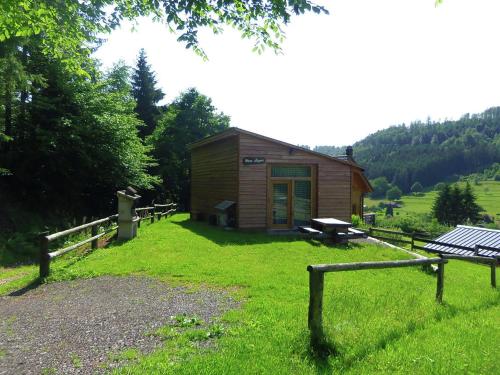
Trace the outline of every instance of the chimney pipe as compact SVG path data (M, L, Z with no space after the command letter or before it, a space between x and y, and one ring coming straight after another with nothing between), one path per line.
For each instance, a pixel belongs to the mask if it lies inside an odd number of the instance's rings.
M347 156L352 158L353 156L353 150L352 146L347 146L345 152Z

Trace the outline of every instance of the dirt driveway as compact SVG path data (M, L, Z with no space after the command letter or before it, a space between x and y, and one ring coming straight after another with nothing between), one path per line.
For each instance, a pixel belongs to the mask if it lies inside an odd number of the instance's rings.
M237 304L224 292L205 289L190 291L183 287L172 287L165 283L144 277L116 277L107 276L96 278L46 284L18 296L0 296L0 374L38 374L42 373L87 374L104 372L121 364L110 360L110 355L131 348L146 354L162 344L160 338L148 334L165 325L173 323L171 317L183 314L198 317L208 323L212 321Z

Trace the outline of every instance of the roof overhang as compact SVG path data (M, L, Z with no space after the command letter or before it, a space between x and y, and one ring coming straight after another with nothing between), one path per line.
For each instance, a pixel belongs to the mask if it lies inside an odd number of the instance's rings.
M373 188L369 181L364 174L361 169L361 171L357 171L353 172L356 173L360 178L363 185L363 187L362 191L365 193L369 193L373 192Z
M191 143L187 145L188 150L190 150L209 144L229 137L234 136L239 134L238 130L240 129L233 127L230 128L225 130L214 135L207 137L204 138L198 141Z
M270 142L284 146L284 147L296 149L315 156L323 158L352 167L360 171L365 171L360 166L353 161L347 160L343 160L338 158L314 151L295 145L291 144L242 129L236 127L232 127L219 133L202 139L187 146L189 150L192 150L226 138L240 134L243 134L251 136ZM371 191L373 190L365 176L361 173L362 177Z

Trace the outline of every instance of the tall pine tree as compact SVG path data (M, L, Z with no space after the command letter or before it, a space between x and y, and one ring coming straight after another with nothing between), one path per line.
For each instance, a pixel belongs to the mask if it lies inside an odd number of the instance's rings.
M176 200L184 210L188 210L190 203L190 152L187 145L228 128L230 124L230 117L218 111L212 103L211 99L192 88L182 93L168 108L159 121L156 129L148 141L153 147L153 156L158 162L158 168L153 171L155 175L159 175L163 181L165 198Z
M454 226L465 223L468 221L475 223L481 219L480 213L483 209L476 203L476 198L469 183L467 183L466 188L462 191L458 185L456 185L451 188L449 185L445 185L438 194L433 205L433 216L442 224L450 225Z
M137 60L137 64L132 77L132 89L133 95L137 103L135 110L141 120L145 123L144 127L140 128L140 135L142 139L153 133L160 113L157 103L165 96L162 90L156 87L157 82L155 77L155 73L152 71L150 66L147 62L146 54L143 48L141 49Z
M0 150L1 166L9 170L12 174L3 178L0 187L0 196L8 193L11 200L20 202L33 211L49 212L62 218L84 216L97 216L111 213L115 208L115 191L129 185L141 189L149 189L160 180L146 173L153 163L148 154L149 150L138 137L138 129L142 123L134 112L135 102L132 98L130 80L127 67L119 64L105 76L96 70L92 79L75 75L66 69L63 62L46 57L34 42L29 46L29 57L22 67L28 76L41 78L29 84L29 100L21 101L23 86L19 85L13 99L12 133L11 148ZM88 59L88 65L97 63ZM25 116L21 116L24 104Z
M480 213L484 209L476 203L476 197L473 192L472 188L468 181L463 192L463 198L464 214L465 218L473 223L475 223L480 220L481 216Z
M435 200L432 208L433 216L437 218L438 222L442 224L450 224L450 213L451 209L450 205L451 189L449 185L445 184L443 188L439 192Z
M454 185L451 189L449 201L449 205L448 220L451 225L455 226L459 224L463 223L464 219L463 204L462 191L458 185Z

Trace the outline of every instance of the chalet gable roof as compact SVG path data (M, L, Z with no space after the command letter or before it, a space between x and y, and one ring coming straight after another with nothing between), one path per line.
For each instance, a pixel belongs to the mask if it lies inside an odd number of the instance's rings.
M226 138L240 134L243 134L258 138L266 141L281 145L288 148L292 148L320 157L352 167L356 169L360 172L359 174L366 185L368 191L373 191L373 189L367 178L363 174L364 169L357 164L352 158L346 158L345 156L337 157L332 156L321 153L295 145L272 138L256 133L245 130L235 127L231 127L219 133L202 139L188 145L188 149L191 150Z
M270 142L282 145L289 148L293 148L317 156L325 158L363 170L360 166L353 161L346 158L345 156L335 157L314 151L295 145L275 139L256 133L245 130L236 127L232 127L217 134L207 137L195 142L188 145L188 149L192 149L200 147L223 139L232 136L240 134L245 134L251 136Z

